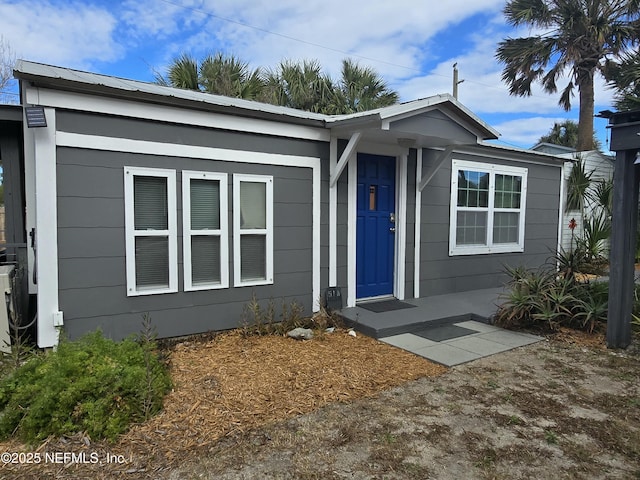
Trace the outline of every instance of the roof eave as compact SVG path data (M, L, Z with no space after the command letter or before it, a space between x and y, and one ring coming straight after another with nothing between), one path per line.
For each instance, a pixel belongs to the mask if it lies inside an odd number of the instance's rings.
M129 80L84 72L76 72L94 78L96 82L90 82L64 77L60 73L70 70L57 67L45 66L58 75L42 75L34 72L28 68L37 64L18 60L13 75L22 82L28 82L35 87L50 88L87 94L132 100L144 101L150 103L185 107L214 112L225 112L240 116L272 120L280 120L285 119L289 123L315 127L324 128L326 116L319 114L247 100L228 97ZM119 83L116 87L98 81L102 78L113 79Z

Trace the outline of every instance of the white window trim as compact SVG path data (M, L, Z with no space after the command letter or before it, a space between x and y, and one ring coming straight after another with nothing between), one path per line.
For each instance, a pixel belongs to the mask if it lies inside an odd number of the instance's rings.
M176 170L135 167L124 167L124 182L125 188L124 195L125 205L126 259L127 296L137 296L178 292L177 257L177 230L176 197ZM141 176L162 177L167 179L168 230L135 230L134 215L134 176ZM136 286L135 255L135 236L168 236L168 243L169 287L163 288L138 290Z
M199 171L182 171L183 235L184 291L195 291L228 288L229 282L228 229L228 175L224 173L218 173ZM219 192L220 196L219 202L220 210L220 228L216 230L194 230L190 229L191 221L191 200L190 185L192 179L201 179L219 181L220 188ZM192 276L191 236L216 236L220 237L220 260L221 264L220 283L214 283L193 285Z
M524 251L525 223L527 188L527 179L528 169L524 168L459 160L453 159L452 164L451 183L450 216L449 256L503 253L515 253ZM487 209L473 208L474 211L487 211L487 245L456 245L457 222L458 180L458 170L467 170L488 172L490 176L489 183L489 203ZM494 209L495 178L496 174L514 175L522 177L521 201L519 209ZM493 244L493 226L494 212L519 212L519 237L517 243L501 244Z
M274 284L273 263L273 176L261 175L233 174L233 219L234 237L233 241L234 257L234 287ZM249 182L261 182L266 184L266 229L249 229L241 230L240 225L240 215L241 211L240 204L240 183L244 181ZM264 234L266 237L266 280L241 281L241 260L240 239L242 235L247 235L250 234Z

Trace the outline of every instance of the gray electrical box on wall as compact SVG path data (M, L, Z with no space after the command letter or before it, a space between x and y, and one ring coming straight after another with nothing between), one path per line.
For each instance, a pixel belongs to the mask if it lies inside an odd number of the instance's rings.
M325 307L329 310L342 310L342 295L340 287L330 287L325 290Z

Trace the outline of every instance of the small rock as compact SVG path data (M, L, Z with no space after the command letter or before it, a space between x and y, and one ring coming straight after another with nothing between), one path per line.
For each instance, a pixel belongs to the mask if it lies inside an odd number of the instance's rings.
M335 327L329 327L324 330L328 333L333 333L335 331Z
M304 340L308 340L313 338L313 332L311 329L307 329L299 327L288 332L287 335L288 336L295 339Z
M356 332L353 330L349 330L348 333L350 336L355 337L357 336Z

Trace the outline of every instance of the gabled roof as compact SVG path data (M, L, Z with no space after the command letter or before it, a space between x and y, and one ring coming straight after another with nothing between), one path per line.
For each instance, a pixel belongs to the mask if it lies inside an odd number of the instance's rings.
M333 116L326 122L332 126L338 126L359 123L374 120L378 120L381 122L389 122L417 115L433 109L438 106L443 107L448 110L454 115L469 123L469 128L479 131L484 139L497 139L500 134L451 95L445 93L377 109L350 114Z

